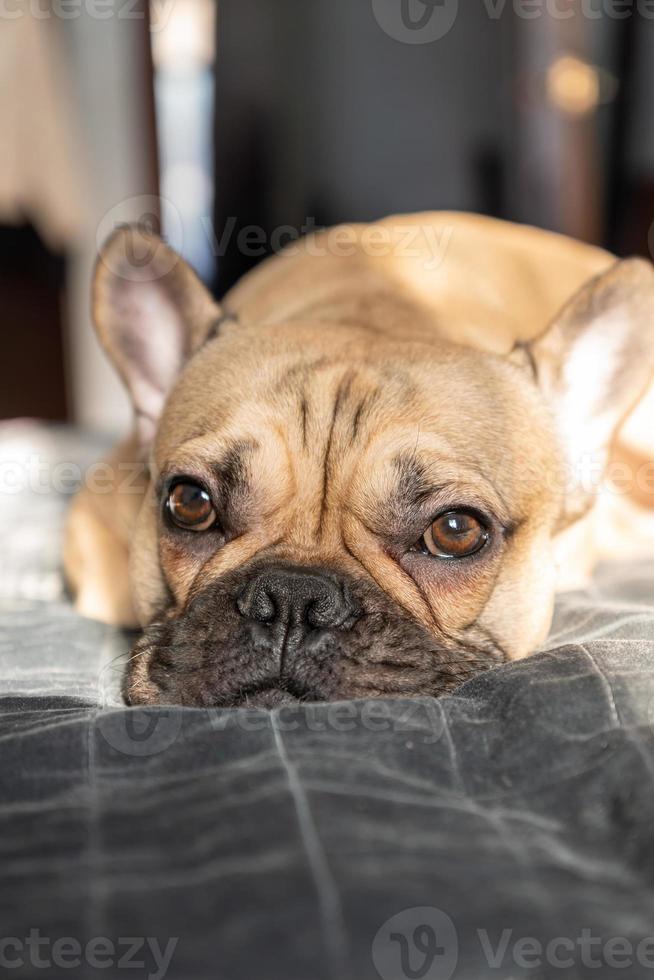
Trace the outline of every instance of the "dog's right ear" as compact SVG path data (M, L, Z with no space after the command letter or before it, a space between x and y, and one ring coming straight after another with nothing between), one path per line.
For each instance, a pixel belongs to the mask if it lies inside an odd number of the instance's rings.
M220 316L220 308L189 265L157 235L138 225L125 225L114 231L101 250L96 265L93 284L93 318L100 341L126 386L133 404L139 440L146 445L152 439L166 398L186 361L204 341Z
M648 260L634 258L620 261L582 287L563 308L545 332L526 346L538 385L550 406L573 479L570 483L566 510L570 520L588 509L610 456L611 446L623 422L650 385L654 374L654 268Z

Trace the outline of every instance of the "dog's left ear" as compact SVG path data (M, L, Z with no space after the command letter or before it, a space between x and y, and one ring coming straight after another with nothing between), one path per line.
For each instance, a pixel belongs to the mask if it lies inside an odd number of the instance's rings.
M543 334L527 345L538 383L553 411L574 479L572 509L583 510L588 503L590 472L601 474L605 468L611 443L622 423L643 394L654 375L654 267L644 259L618 261L608 271L587 283L572 299Z
M93 317L100 341L128 390L134 407L137 431L141 442L147 444L153 437L164 402L185 362L204 341L220 316L220 309L190 266L158 236L140 225L127 225L119 228L107 241L101 250L96 265L93 286Z

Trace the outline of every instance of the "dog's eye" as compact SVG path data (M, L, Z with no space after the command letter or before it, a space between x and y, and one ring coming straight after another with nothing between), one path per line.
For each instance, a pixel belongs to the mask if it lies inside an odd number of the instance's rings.
M216 513L209 495L203 488L196 484L190 483L178 483L170 490L167 500L167 509L173 522L181 528L197 531L204 531L213 525L216 519Z
M421 545L429 554L442 558L464 558L476 553L485 545L489 538L489 532L474 515L466 511L451 511L442 514L431 524L421 539Z

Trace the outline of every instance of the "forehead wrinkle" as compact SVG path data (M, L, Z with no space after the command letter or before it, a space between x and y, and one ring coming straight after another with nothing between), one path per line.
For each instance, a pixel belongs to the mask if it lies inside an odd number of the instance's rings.
M329 505L328 497L330 484L333 473L332 457L335 440L334 435L341 408L348 398L354 379L354 370L349 370L341 378L338 384L332 406L331 418L329 423L328 432L325 444L323 459L323 470L320 512L318 518L318 536L321 537L325 518Z
M300 408L299 412L300 418L300 424L302 436L302 444L306 450L307 444L308 410L309 411L306 393L303 391L300 400Z
M212 469L216 478L229 495L246 489L249 482L248 461L259 446L257 441L250 439L236 440L226 446L221 455L212 465Z
M166 459L161 469L163 473L174 471L185 471L190 475L208 475L226 491L233 492L246 486L248 479L247 461L260 448L258 442L252 438L226 437L220 440L211 432L202 437L197 437L181 445L171 456Z
M303 360L297 361L284 369L280 370L268 389L274 404L278 405L281 412L285 411L287 407L285 400L291 397L295 404L295 414L303 448L308 449L308 432L310 421L310 392L313 379L313 375L331 370L339 364L338 360L328 356L322 355L309 362Z
M418 449L396 453L383 467L389 479L378 483L374 492L368 495L368 517L376 513L381 526L387 524L391 514L401 523L415 517L416 511L424 502L446 492L457 491L480 496L495 512L499 520L506 526L514 526L515 514L507 505L503 496L486 474L475 464L459 463L454 455L441 454L437 457L422 457ZM365 518L355 506L359 519L365 523Z
M215 459L217 454L229 448L239 438L226 433L222 435L213 430L205 429L202 433L185 440L171 450L162 467L169 466L173 461L176 465L178 460L191 459L199 459L208 464Z
M380 399L381 393L380 389L377 387L363 395L352 415L351 432L351 437L350 441L352 445L359 440L367 422L369 421L371 413L373 409Z
M415 505L421 502L433 489L433 483L429 480L425 466L414 453L405 455L398 455L393 459L392 464L398 475L395 495L400 501Z
M331 368L336 364L335 360L324 355L309 362L302 360L297 361L286 368L282 369L272 385L272 394L285 394L290 390L304 388L309 381L312 374Z
M378 387L373 387L357 398L356 388L363 387L361 375L354 369L348 369L339 382L332 407L331 420L328 426L327 448L334 443L337 428L340 430L340 436L343 440L343 447L352 448L357 441L364 437L367 423L373 410L380 399L382 392ZM299 396L299 422L303 437L303 445L307 447L307 433L311 412L308 386L305 386ZM349 420L349 433L347 429L347 420Z

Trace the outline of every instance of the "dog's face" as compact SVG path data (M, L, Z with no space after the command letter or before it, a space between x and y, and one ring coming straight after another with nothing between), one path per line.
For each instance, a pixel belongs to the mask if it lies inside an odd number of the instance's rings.
M553 543L558 532L587 508L588 498L570 480L568 443L545 399L579 397L566 376L583 323L609 315L616 334L614 308L620 283L646 277L639 264L595 286L591 317L586 296L577 299L552 329L529 349L505 358L433 339L430 343L377 340L362 325L301 321L262 328L226 320L181 261L159 275L157 263L171 264L170 250L132 230L149 249L150 262L124 278L115 273L125 242L114 238L96 279L96 317L102 337L132 393L145 443L150 444L150 487L142 509L132 551L132 579L136 603L146 628L131 657L125 692L131 702L271 706L288 701L442 693L480 669L531 652L548 632L554 591ZM637 361L633 331L628 330L609 384L621 392L600 392L586 451L604 454L616 422L634 396L635 376L625 365ZM607 300L598 313L599 289ZM578 403L575 432L582 420Z
M190 363L163 412L153 451L151 494L141 514L133 576L146 621L155 609L161 624L146 632L132 677L132 694L196 703L271 703L283 696L321 698L443 691L480 666L490 665L538 641L549 616L550 539L560 506L556 492L543 493L542 473L560 465L547 417L518 368L472 351L383 343L374 352L356 329L294 324L262 337L260 330L229 324ZM523 449L536 431L538 435L527 459Z

